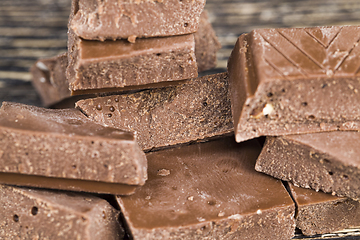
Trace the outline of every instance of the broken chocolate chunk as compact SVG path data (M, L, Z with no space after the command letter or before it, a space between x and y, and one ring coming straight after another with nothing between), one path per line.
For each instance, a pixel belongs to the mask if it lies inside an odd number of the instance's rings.
M57 56L51 58L38 60L31 68L32 79L32 83L35 88L39 94L44 105L45 106L49 106L59 102L64 99L70 97L70 92L68 88L68 84L65 73L68 61L66 52Z
M108 40L103 42L84 40L69 32L68 49L68 64L66 75L69 82L69 89L75 94L84 94L84 91L98 90L99 91L106 91L113 89L129 88L143 86L153 85L172 82L196 77L198 76L195 52L195 42L193 34L177 36L158 38L138 39L135 43L131 43L126 40ZM75 93L77 91L81 93Z
M360 124L360 94L360 84L358 80L360 73L359 51L360 27L356 26L335 26L333 27L297 28L281 29L265 29L255 30L248 34L243 34L239 38L228 62L232 107L236 137L238 142L264 135L275 135L294 134L339 130L360 130Z
M360 138L360 132L344 131L336 131L334 132L328 132L308 134L280 136L267 138L263 149L256 163L256 170L280 179L291 182L298 186L320 190L340 196L345 196L356 200L360 200L360 151L358 145Z
M91 195L69 192L52 191L23 188L0 185L0 239L80 239L89 240L108 239L116 240L124 237L124 231L118 221L119 211L115 210L109 203L102 199Z
M108 96L81 100L76 103L76 107L80 109L92 120L103 125L121 129L126 129L137 132L137 138L140 148L147 150L209 138L233 133L233 127L228 90L227 73L221 73L190 80L183 84L177 86L165 88L148 90L135 93Z
M335 196L321 192L317 192L311 189L299 188L290 183L289 188L297 206L296 225L301 230L304 235L311 235L329 233L345 229L346 228L356 227L360 226L360 202L347 198Z
M146 1L142 0L136 1L126 1L110 0L104 1L72 0L72 7L69 22L69 29L75 32L78 37L90 40L121 39L182 35L197 32L200 15L204 8L205 4L205 0L170 0L162 1L156 0Z
M75 96L71 97L71 92L69 89L69 84L65 74L68 63L67 54L66 52L55 57L39 60L31 67L32 78L32 82L42 100L43 105L47 107L64 108L72 108L75 106L75 102L81 99L88 97L87 95ZM195 40L195 54L199 72L211 69L215 67L217 62L216 53L221 46L217 39L217 38L210 22L209 22L207 13L205 10L200 17L199 30L194 34Z
M67 190L86 191L104 193L129 194L133 193L137 185L143 185L147 177L147 164L146 157L137 144L133 133L102 126L91 121L77 109L56 110L40 108L21 104L4 102L0 110L0 152L1 156L0 173L0 182L9 184L60 189Z
M205 71L216 67L217 62L217 58L216 53L222 47L216 36L216 34L208 18L208 13L205 9L201 15L200 20L199 27L198 31L194 34L195 40L195 51L197 64L198 68L198 72Z
M266 235L268 239L289 239L294 236L295 228L295 205L280 181L255 171L254 165L261 148L256 140L237 144L233 136L214 141L184 146L153 152L146 154L149 161L149 179L145 185L137 189L136 193L131 196L117 197L122 212L134 239L264 239Z

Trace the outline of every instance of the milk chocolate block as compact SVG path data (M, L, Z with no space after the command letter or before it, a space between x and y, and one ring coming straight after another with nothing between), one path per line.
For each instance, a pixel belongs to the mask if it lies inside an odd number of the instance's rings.
M119 39L168 36L189 34L197 31L199 22L200 15L205 5L205 0L168 0L164 1L160 0L139 0L135 1L127 0L122 1L114 0L101 1L95 0L72 0L72 8L69 21L69 28L78 36L84 39L92 40Z
M32 83L35 88L40 96L44 106L49 106L59 102L64 99L70 96L70 91L68 88L68 83L66 79L65 71L68 64L67 53L64 53L57 56L51 58L43 59L38 60L30 69L32 76Z
M91 90L106 91L106 89L121 88L128 87L128 88L187 79L197 76L197 66L195 52L195 42L193 34L161 38L138 39L135 43L131 43L126 40L119 40L115 41L109 40L105 42L84 40L75 36L71 31L69 34L68 49L69 53L68 57L67 78L69 82L69 87L72 92L78 91Z
M360 139L360 132L336 131L334 132L328 132L298 135L293 135L274 137L268 137L264 147L256 163L256 170L286 181L291 181L297 186L319 190L341 196L346 196L356 200L360 200L360 150L358 146Z
M348 198L333 196L333 195L308 189L296 187L291 182L289 188L297 206L296 225L301 230L304 235L311 235L329 233L345 229L346 228L356 227L360 226L360 202L352 200Z
M119 212L112 207L109 203L102 199L90 195L68 192L59 192L13 187L0 185L0 239L75 239L94 240L103 239L116 240L120 239L124 236L124 232L117 220Z
M75 106L86 114L90 119L98 123L116 128L134 131L137 133L137 138L140 148L146 150L194 141L233 133L233 127L228 89L227 73L221 73L190 80L183 84L176 86L164 88L148 90L134 93L119 95L112 95L104 97L92 98L78 101Z
M214 141L184 146L148 153L147 157L149 162L149 179L145 185L137 189L134 195L117 198L122 212L134 239L275 239L289 239L294 236L295 228L295 205L280 181L255 171L254 167L256 159L261 149L259 145L255 140L240 144L236 143L233 136Z
M207 11L204 10L201 15L200 20L199 27L198 31L194 34L195 40L195 51L198 69L198 72L200 72L211 69L216 67L217 62L217 58L216 53L221 47L221 45L211 24L209 21Z
M84 191L104 193L129 194L133 193L137 185L143 185L147 177L147 163L145 155L138 146L132 133L99 125L92 122L77 109L56 110L39 108L21 104L4 102L0 110L0 182L14 185L39 187L79 191Z
M297 28L283 29L260 29L240 36L228 62L228 68L230 80L231 97L236 136L238 142L264 135L280 135L339 130L360 130L360 124L360 92L360 83L358 79L360 75L360 43L360 26L335 26L333 27Z

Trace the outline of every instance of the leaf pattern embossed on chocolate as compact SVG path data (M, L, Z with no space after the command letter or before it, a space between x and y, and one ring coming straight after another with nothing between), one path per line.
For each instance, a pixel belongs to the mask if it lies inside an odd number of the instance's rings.
M284 77L284 79L296 79L303 76L316 77L348 76L359 75L360 69L360 56L359 58L360 48L359 44L360 38L360 27L350 26L335 26L331 27L311 28L279 29L269 29L255 30L253 34L254 42L262 48L262 59L266 65L269 65ZM269 76L268 74L260 73L265 78L273 78L276 76Z

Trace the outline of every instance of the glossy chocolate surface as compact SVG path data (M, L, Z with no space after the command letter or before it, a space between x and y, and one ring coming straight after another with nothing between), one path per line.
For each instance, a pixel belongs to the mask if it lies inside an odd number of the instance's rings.
M293 235L293 218L294 210L293 202L280 181L259 173L254 170L255 161L260 150L260 146L254 141L238 144L231 137L209 142L190 145L148 153L147 157L149 162L149 179L145 185L137 190L133 196L118 197L119 203L133 235L136 239L158 233L160 239L165 236L174 237L178 234L183 233L182 237L188 239L201 237L201 232L205 231L207 237L241 237L249 230L249 236L257 235L253 239L263 239L256 234L256 230L260 225L270 236L281 229ZM248 222L254 216L257 220L253 219L255 226L251 227L247 226ZM225 227L230 225L231 233L226 232ZM198 235L192 232L197 229ZM286 238L284 231L281 237ZM226 221L232 222L227 226ZM275 216L271 215L276 212Z
M264 135L280 135L305 133L340 130L360 130L360 111L357 106L360 101L359 89L360 85L358 80L360 67L358 53L360 49L360 26L334 26L330 27L267 29L254 30L250 33L240 36L229 60L228 67L232 96L232 105L237 142Z

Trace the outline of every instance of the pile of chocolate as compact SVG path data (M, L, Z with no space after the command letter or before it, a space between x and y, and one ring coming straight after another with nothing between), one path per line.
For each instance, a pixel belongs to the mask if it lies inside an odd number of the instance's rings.
M216 52L220 46L204 11L205 0L96 1L72 0L68 36L68 52L50 59L39 60L32 68L33 82L46 107L63 109L51 109L4 102L0 110L0 154L2 163L0 167L0 212L3 217L0 221L0 238L11 239L292 239L297 227L305 235L324 234L360 225L360 152L356 146L360 138L360 111L357 107L360 86L359 75L360 27L351 26L256 30L240 36L229 59L228 72L198 77L198 72L216 67Z

